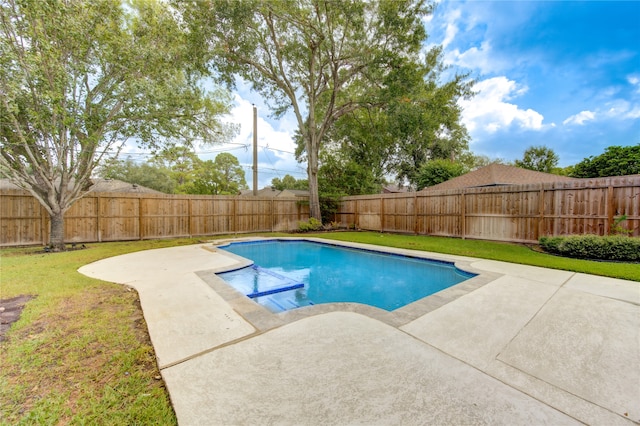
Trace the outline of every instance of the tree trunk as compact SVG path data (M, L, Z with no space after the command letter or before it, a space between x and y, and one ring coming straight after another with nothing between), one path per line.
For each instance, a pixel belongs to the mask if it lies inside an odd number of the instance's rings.
M54 252L55 251L65 251L64 236L64 212L56 212L50 214L50 244Z
M319 199L318 176L318 150L319 152L318 141L314 139L314 134L309 135L309 140L307 144L308 164L308 173L310 197L309 199L310 209L310 217L315 218L321 221L321 212Z
M318 184L318 180L317 165L315 171L310 168L308 175L309 179L309 184L310 196L309 200L310 208L310 217L317 218L315 219L321 220L321 212L319 199Z

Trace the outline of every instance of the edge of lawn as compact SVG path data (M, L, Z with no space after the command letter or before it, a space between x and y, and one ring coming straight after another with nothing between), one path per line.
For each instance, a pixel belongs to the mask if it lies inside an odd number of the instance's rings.
M448 254L487 259L575 272L636 281L640 281L640 263L596 261L563 257L534 250L532 245L482 240L464 239L445 237L383 233L368 231L348 231L344 232L316 233L302 234L305 236L343 241L348 241L390 247Z

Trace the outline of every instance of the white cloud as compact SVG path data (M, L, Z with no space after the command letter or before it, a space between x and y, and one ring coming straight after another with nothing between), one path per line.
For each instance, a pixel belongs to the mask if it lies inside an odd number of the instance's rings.
M604 105L604 108L593 111L586 110L569 117L563 121L563 125L584 125L587 121L604 120L634 120L640 118L640 105L634 105L627 101L622 99L618 99L609 102Z
M479 48L474 46L463 52L458 49L446 52L445 57L445 62L465 68L474 69L478 69L483 74L500 71L503 67L501 63L496 57L492 56L491 45L489 41L486 40L481 43Z
M635 90L634 90L636 94L640 94L640 75L638 74L632 74L627 77L627 81L633 86Z
M449 44L453 41L458 32L458 28L456 22L460 19L461 15L461 10L452 10L445 18L445 22L443 26L445 30L445 36L442 42L442 47L446 49Z
M565 125L571 124L582 125L587 121L594 120L596 115L593 111L582 111L579 113L571 116L564 120L563 123Z
M633 119L639 119L640 117L640 106L636 106L634 107L625 113L624 118Z
M494 133L499 130L514 125L523 130L541 130L543 126L542 122L544 118L541 114L531 109L523 110L513 103L505 102L526 92L526 87L520 87L513 81L501 76L481 81L475 85L476 96L469 100L463 100L459 102L463 109L462 120L471 134L482 132Z

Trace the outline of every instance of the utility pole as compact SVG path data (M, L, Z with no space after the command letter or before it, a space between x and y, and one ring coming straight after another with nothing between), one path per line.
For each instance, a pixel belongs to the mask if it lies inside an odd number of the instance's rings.
M252 166L253 172L253 195L257 197L258 187L258 171L257 148L257 107L253 103L253 168Z

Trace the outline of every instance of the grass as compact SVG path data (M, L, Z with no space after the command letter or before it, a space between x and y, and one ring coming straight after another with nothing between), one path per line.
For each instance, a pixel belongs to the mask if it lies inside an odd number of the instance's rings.
M168 240L91 244L88 249L57 253L45 254L40 247L0 250L0 298L8 298L25 294L38 296L27 304L19 321L14 324L7 334L8 340L0 343L0 424L96 424L100 425L141 424L176 425L176 419L158 369L136 292L130 288L89 278L76 272L78 268L93 261L135 251L197 243L195 239ZM640 281L640 264L597 262L562 258L534 251L524 245L434 237L385 234L370 232L336 232L304 235L333 239L499 260ZM286 234L266 234L270 236L281 236Z
M140 250L195 243L197 240L163 240L119 243L92 244L88 249L46 254L39 248L0 250L0 291L3 299L25 294L38 296L26 304L19 321L13 325L0 345L0 424L98 424L107 425L136 424L176 424L176 418L158 369L136 292L128 287L89 278L77 272L78 267L103 258Z
M305 235L344 241L348 241L400 248L458 255L503 261L508 262L584 273L636 281L640 281L640 263L605 262L566 258L536 251L529 247L521 244L506 243L480 240L466 240L442 237L406 235L388 234L373 232L339 232L333 233L304 234Z

